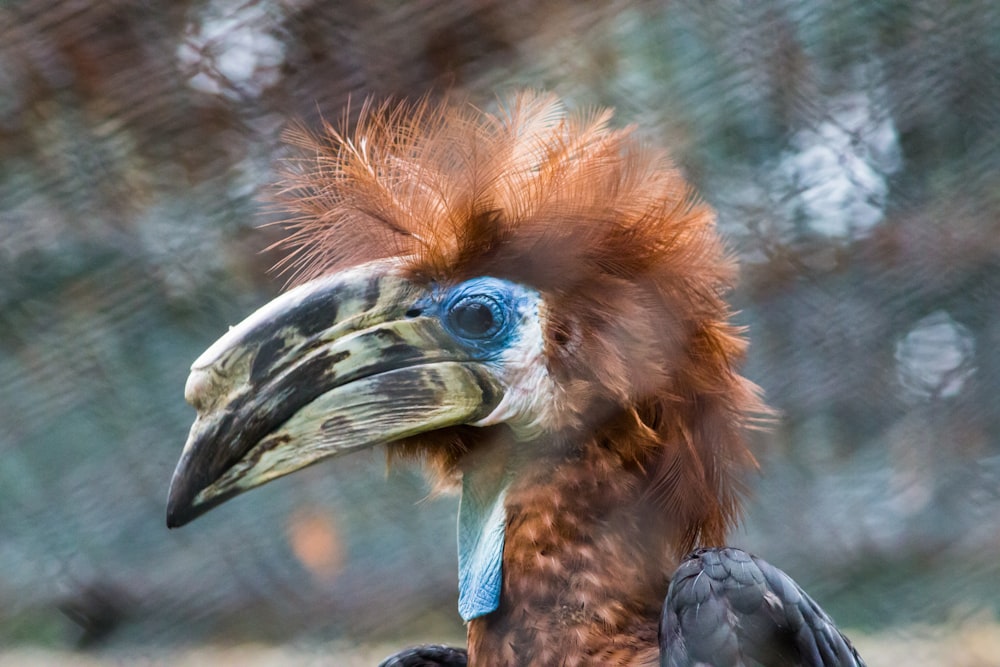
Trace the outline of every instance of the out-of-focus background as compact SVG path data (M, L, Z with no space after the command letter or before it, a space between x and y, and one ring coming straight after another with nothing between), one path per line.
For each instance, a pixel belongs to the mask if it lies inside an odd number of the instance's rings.
M214 339L280 290L284 279L268 270L280 258L263 250L281 235L265 202L284 148L279 136L287 123L340 119L347 101L457 89L487 107L498 93L525 86L553 89L575 106L614 105L619 123L637 123L648 140L665 145L718 213L721 227L742 260L742 283L733 297L753 340L747 370L782 416L776 430L760 440L761 473L745 526L732 538L791 573L850 631L872 664L1000 665L1000 405L1000 5L992 0L574 2L570 0L341 0L15 0L0 3L0 661L6 664L176 662L187 664L321 664L329 660L367 664L407 641L462 641L455 605L454 498L431 499L417 470L386 470L381 451L328 462L239 498L178 531L165 530L164 505L169 478L194 415L182 397L188 365Z

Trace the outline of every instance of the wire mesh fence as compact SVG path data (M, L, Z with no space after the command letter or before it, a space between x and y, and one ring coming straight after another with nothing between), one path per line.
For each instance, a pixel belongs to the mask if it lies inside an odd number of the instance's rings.
M131 651L213 641L320 639L363 643L412 633L462 634L455 610L454 500L430 499L417 471L386 471L379 453L331 462L262 489L178 532L162 527L166 485L193 415L182 399L188 365L215 337L282 288L267 247L280 235L266 201L285 147L279 137L288 123L339 119L365 99L458 91L486 107L502 92L525 86L553 89L575 106L609 105L651 141L665 146L711 204L744 269L734 300L753 340L747 369L782 419L759 443L763 468L745 526L732 540L762 553L802 581L843 625L873 631L994 616L1000 596L1000 413L1000 196L1000 5L986 1L615 2L218 0L30 0L0 3L0 643L108 647Z

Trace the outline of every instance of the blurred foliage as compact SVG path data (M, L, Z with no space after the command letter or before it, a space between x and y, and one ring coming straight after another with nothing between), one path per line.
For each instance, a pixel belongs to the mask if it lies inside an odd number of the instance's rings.
M575 106L610 105L652 141L666 145L718 214L745 271L735 299L753 342L747 369L782 415L777 429L760 438L762 467L746 528L733 538L791 572L846 626L881 627L996 613L1000 590L1000 415L996 400L1000 371L1000 5L990 0L707 2L465 0L442 2L280 0L17 0L0 4L0 550L0 642L166 646L225 638L392 637L416 630L428 639L457 635L452 499L429 500L417 471L385 471L379 453L328 463L250 494L176 533L162 526L167 483L193 414L181 398L188 365L219 334L281 289L267 248L278 236L267 201L288 122L338 118L369 95L405 97L454 89L487 106L497 93L521 86L552 88Z

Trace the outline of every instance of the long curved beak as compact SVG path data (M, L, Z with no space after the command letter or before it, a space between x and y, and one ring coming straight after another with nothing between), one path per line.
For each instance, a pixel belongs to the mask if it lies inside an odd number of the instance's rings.
M167 511L167 527L179 527L233 496L326 458L448 426L478 421L495 409L504 390L485 366L470 357L433 316L417 315L415 305L433 298L428 289L401 278L390 261L380 261L302 285L270 302L224 335L193 363L184 397L198 412L170 484Z

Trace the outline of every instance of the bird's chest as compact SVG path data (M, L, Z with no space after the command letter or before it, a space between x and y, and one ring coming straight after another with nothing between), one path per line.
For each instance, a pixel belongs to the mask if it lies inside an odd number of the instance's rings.
M489 617L474 619L469 625L469 664L475 667L487 666L492 667L525 665L556 666L585 665L652 666L658 664L658 650L655 624L641 621L613 631L603 627L584 610L565 607L539 613L523 609L507 613L502 609Z
M469 625L470 665L656 665L658 657L657 622L668 584L662 559L650 558L650 545L642 543L642 527L632 513L618 511L623 506L598 508L594 503L601 495L557 493L553 488L523 492L513 489L507 503L507 524L503 555L503 583L499 607L494 612L472 620Z

